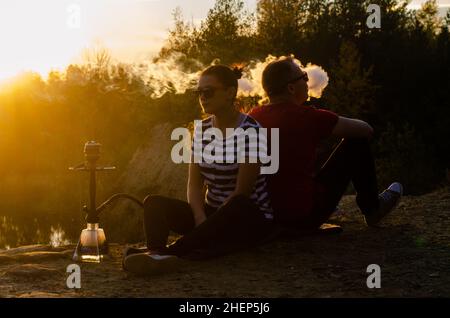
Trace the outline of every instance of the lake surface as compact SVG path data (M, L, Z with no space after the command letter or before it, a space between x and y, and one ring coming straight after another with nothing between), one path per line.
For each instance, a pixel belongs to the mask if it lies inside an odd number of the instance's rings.
M81 231L86 225L80 212L78 218L65 215L52 214L14 215L15 214L0 215L0 249L7 249L25 245L38 244L50 244L54 246L78 242L78 238Z
M38 244L51 244L55 246L71 243L77 243L82 229L86 228L85 215L82 207L89 202L89 187L87 174L67 174L59 176L40 175L6 177L0 178L0 249L7 249L25 245ZM102 175L97 185L97 206L107 199L111 194L106 185L114 184L115 180ZM107 209L104 213L108 213Z

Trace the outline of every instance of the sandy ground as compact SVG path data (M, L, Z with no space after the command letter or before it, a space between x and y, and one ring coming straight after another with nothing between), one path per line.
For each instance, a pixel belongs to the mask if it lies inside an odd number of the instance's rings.
M46 246L29 246L0 252L0 297L431 297L450 297L450 187L442 189L420 197L405 197L397 209L377 228L367 228L354 203L354 196L344 197L341 207L344 213L334 216L331 221L342 226L345 230L340 234L329 236L309 236L296 239L281 239L253 250L206 261L192 262L175 272L155 277L138 277L123 271L121 267L122 246L111 244L111 257L100 264L81 264L81 289L75 290L66 287L66 268L72 261L73 246L54 248ZM378 264L381 268L381 289L368 289L366 283L367 276L366 269L369 264Z

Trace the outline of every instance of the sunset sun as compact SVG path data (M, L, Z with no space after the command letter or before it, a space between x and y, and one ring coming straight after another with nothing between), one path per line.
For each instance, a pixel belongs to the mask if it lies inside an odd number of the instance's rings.
M88 29L81 23L77 24L77 19L82 22L83 17L77 13L77 6L71 6L65 1L58 2L46 0L33 2L28 1L4 2L0 3L0 36L2 48L0 52L0 80L13 76L19 72L31 70L44 75L53 68L61 68L65 66L78 56L83 48L89 44L90 36Z

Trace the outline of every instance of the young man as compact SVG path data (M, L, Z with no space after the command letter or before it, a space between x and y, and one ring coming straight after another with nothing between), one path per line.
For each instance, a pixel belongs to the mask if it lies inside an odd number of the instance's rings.
M279 224L300 229L316 229L327 220L334 211L351 181L357 193L356 201L369 226L377 225L385 215L392 211L399 201L403 191L401 183L393 183L385 191L378 195L374 161L370 151L369 140L373 133L372 127L364 121L339 116L332 112L304 105L308 97L307 74L289 57L273 61L263 70L262 81L263 87L269 97L270 103L252 110L249 114L265 128L279 128L279 155L280 161L278 173L269 176L268 184L271 197L275 220ZM317 146L321 140L330 136L343 138L330 157L318 172L315 171Z

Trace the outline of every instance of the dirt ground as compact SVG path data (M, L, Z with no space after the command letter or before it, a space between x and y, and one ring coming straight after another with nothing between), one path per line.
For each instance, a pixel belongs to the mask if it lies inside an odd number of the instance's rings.
M175 272L156 277L138 277L123 271L121 267L122 246L111 244L111 258L100 264L81 264L81 290L68 289L66 285L66 268L72 261L73 246L54 248L46 246L30 246L0 252L0 297L307 297L450 297L450 188L446 187L432 193L418 197L404 197L398 208L377 228L368 228L357 209L352 196L345 197L340 206L343 212L334 216L330 222L342 225L344 231L340 234L328 236L309 236L296 239L281 239L256 249L207 261L193 262ZM368 289L366 283L367 276L366 269L369 264L378 264L381 268L381 289Z

